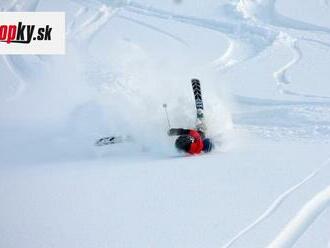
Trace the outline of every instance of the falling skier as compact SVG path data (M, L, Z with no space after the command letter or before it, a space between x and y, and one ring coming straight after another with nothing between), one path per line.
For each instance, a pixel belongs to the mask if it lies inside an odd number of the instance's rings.
M175 145L178 150L191 154L199 154L203 152L207 153L213 150L214 146L213 142L205 136L206 130L206 126L204 123L204 115L203 110L204 110L201 91L200 81L197 79L192 79L192 85L195 101L197 114L196 129L170 128L167 135L171 136L179 136L176 140ZM99 139L95 144L97 146L103 146L122 143L131 142L134 140L131 136L110 136ZM166 104L162 105L165 109L167 115Z
M168 131L168 135L170 136L174 136L179 135L179 136L176 140L175 144L176 148L180 151L186 152L193 155L199 154L202 152L211 152L213 148L213 144L211 140L209 138L205 138L205 136L204 132L198 130L192 129L173 128Z
M168 132L168 136L180 136L175 140L175 145L178 150L184 152L194 155L199 154L203 152L208 153L206 152L211 152L214 147L213 143L212 143L211 139L205 137L206 126L203 121L204 117L203 109L204 110L201 91L200 81L197 79L192 79L192 83L193 91L195 99L197 114L196 129L171 128Z

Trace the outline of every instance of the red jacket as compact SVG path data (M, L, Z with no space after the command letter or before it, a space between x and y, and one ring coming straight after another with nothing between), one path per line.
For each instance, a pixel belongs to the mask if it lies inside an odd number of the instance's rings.
M198 131L194 130L189 130L189 135L193 137L194 138L194 142L192 143L188 152L193 155L196 154L200 154L202 152L203 148L203 141L201 136Z

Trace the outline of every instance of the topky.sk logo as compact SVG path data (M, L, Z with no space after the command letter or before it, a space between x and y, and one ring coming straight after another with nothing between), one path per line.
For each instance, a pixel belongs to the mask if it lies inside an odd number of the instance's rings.
M19 43L28 44L33 40L31 39L40 41L43 40L48 41L46 40L51 41L51 35L52 29L49 24L48 26L47 24L45 28L38 28L36 37L34 34L36 29L36 25L25 25L21 22L20 22L16 25L0 25L0 42L5 42L9 44L13 42L14 43Z
M65 54L65 14L62 12L0 12L0 54Z

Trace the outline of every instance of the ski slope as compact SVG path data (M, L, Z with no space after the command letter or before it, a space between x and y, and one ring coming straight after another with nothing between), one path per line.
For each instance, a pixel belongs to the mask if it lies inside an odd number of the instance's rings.
M94 248L172 247L185 248L241 247L248 248L330 247L330 180L330 87L328 83L330 58L330 3L326 0L192 0L188 1L152 0L74 0L70 1L20 0L2 0L0 4L0 11L65 11L67 20L67 54L63 56L0 56L0 247L13 248L43 248L47 247ZM190 79L196 77L201 79L209 135L219 144L213 153L200 156L186 156L177 153L173 146L174 139L166 136L168 125L162 105L167 102L171 125L177 127L193 128L195 113ZM104 147L93 146L97 139L109 135L128 135L133 138L133 142Z

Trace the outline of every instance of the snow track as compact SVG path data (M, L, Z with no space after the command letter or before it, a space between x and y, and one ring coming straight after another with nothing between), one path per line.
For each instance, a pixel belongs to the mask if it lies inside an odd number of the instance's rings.
M35 10L40 2L40 0L26 0L28 1L20 0L3 0L0 4L0 10L3 11L18 11L16 12L25 11L35 11Z
M40 248L48 246L69 247L145 247L149 245L162 248L173 247L237 247L243 240L243 247L263 247L273 239L278 230L305 201L307 193L316 192L329 183L326 173L330 172L330 157L317 168L321 158L327 157L330 140L330 93L327 79L328 53L330 49L330 26L317 25L326 22L326 15L319 23L316 15L300 20L285 16L276 8L277 0L197 0L187 1L117 0L74 0L70 1L4 0L0 4L0 11L30 11L65 6L68 11L68 55L64 57L48 56L1 56L0 73L6 76L0 84L0 155L1 183L0 194L4 204L1 208L0 217L5 220L0 226L0 245L17 248L26 243L26 247ZM209 130L222 151L199 157L178 157L171 140L166 136L167 124L161 105L167 102L171 123L181 127L193 127L195 116L189 82L195 76L201 78L204 86ZM304 234L320 214L329 207L330 191L328 186L304 206L268 247L273 248L290 248L301 238L306 239L306 247L323 242L314 238L324 235L324 226L328 228L327 218L321 221L310 236ZM92 146L97 138L113 134L134 135L135 143L98 148ZM281 2L284 12L297 8L297 1ZM323 9L329 7L329 1L318 2ZM8 90L7 84L12 84L15 92ZM198 6L208 8L205 14ZM77 241L72 237L83 237ZM37 166L46 164L45 169ZM258 229L262 224L268 227ZM69 234L63 240L63 233Z
M76 1L85 6L84 12L88 8L96 9L97 13L92 17L75 28L77 20L74 20L70 28L74 30L73 34L75 39L88 41L97 31L101 29L108 20L110 16L114 16L120 9L142 15L184 23L220 32L226 35L229 41L229 45L227 51L214 62L214 65L221 70L226 70L235 65L258 56L262 52L266 49L272 46L275 41L282 41L291 48L294 55L293 59L279 70L273 73L278 86L278 90L284 94L312 98L321 98L328 99L328 96L320 96L312 94L295 92L285 89L285 85L289 83L287 76L288 71L303 58L303 51L300 50L298 43L300 39L326 45L330 45L326 42L306 37L308 33L303 36L292 37L286 33L286 29L291 29L309 32L322 32L329 34L330 28L318 26L288 18L279 14L275 9L276 0L268 0L252 1L242 0L223 5L225 15L223 21L176 14L132 1L85 1ZM150 29L161 33L185 45L185 42L180 38L168 32L163 31L150 25L123 14L122 13L119 17L136 23ZM76 19L81 18L82 12L79 11ZM283 41L283 34L288 37ZM80 33L88 37L80 37ZM36 2L30 6L36 7ZM112 13L109 12L110 7Z
M260 23L272 25L287 29L293 29L311 32L322 32L329 33L330 29L328 28L297 21L278 14L275 9L276 0L252 1L241 0L233 4L224 5L227 9L226 14L226 22L222 22L200 18L178 15L140 4L135 2L119 1L97 1L91 0L89 1L76 1L89 7L101 9L109 6L116 9L123 8L126 10L135 12L144 15L153 16L159 18L172 19L181 22L199 26L207 28L227 34L229 39L233 39L227 51L216 63L220 67L227 67L253 57L257 55L268 46L271 46L275 38L279 33L274 28L265 26L261 28ZM240 12L243 18L233 21L233 13L236 14ZM90 20L98 19L100 15L97 15ZM253 21L245 21L250 18ZM234 12L236 8L239 12ZM267 38L268 42L264 43ZM241 43L240 46L237 42Z
M330 29L326 27L323 27L295 20L284 16L278 13L275 9L276 0L265 0L257 1L241 0L237 6L237 9L242 12L243 16L253 20L257 23L266 23L270 25L268 29L275 30L270 26L277 26L283 30L286 38L282 42L291 48L293 55L293 59L279 70L273 73L278 86L278 90L282 93L294 96L300 96L310 98L330 99L328 96L321 96L310 94L298 93L285 89L287 85L291 83L287 77L288 70L300 62L303 58L303 52L299 46L299 40L303 40L318 43L329 47L329 43L321 40L317 40L298 36L295 38L286 33L285 29L299 30L309 32L323 32L329 35L330 33ZM282 39L281 34L278 39Z
M80 8L70 26L70 30L68 33L73 37L67 37L70 39L75 39L76 42L84 43L87 47L91 40L96 34L118 11L117 9L112 9L104 5L100 7L97 12L86 20L77 25L78 20L83 19L83 16L86 12L88 15L88 9L84 8Z
M318 175L325 167L329 166L330 162L330 157L318 168L301 181L284 192L274 200L274 202L267 208L263 214L259 216L256 220L249 225L243 229L221 248L228 248L233 246L235 242L239 239L244 235L252 230L259 224L263 222L273 214L282 204L288 198L299 189L310 181ZM283 241L284 240L291 240L292 243L295 236L297 239L297 234L293 237L281 237L285 235L281 233L281 235L278 239L282 241L280 241L274 241L274 244L277 244L281 242L290 242L288 241ZM290 246L272 245L269 247L283 248L292 247ZM291 223L289 228L293 229L292 225ZM327 201L330 201L330 195L329 198ZM287 233L289 231L283 231Z
M258 56L263 51L267 48L273 46L275 40L291 48L294 59L273 74L278 85L278 90L282 93L293 96L299 96L309 98L313 98L330 99L328 96L321 96L312 94L295 92L285 89L285 85L290 83L287 76L289 70L303 59L303 52L299 47L299 41L303 40L321 44L328 47L330 43L319 40L315 40L315 38L306 38L309 33L318 32L322 32L328 35L330 34L329 28L311 24L289 18L279 14L275 9L276 0L264 0L256 1L242 0L234 4L229 4L225 5L226 11L222 11L227 15L222 22L217 20L199 18L179 15L150 7L148 7L132 2L125 9L143 15L152 16L163 19L172 20L198 26L220 32L226 35L229 40L229 46L226 52L218 59L213 64L221 70L225 70L235 65ZM287 29L297 30L307 32L305 35L293 37L287 33ZM241 18L234 16L241 12Z
M126 5L126 1L113 1L109 4L106 0L106 4L98 1L75 1L84 6L79 8L71 23L68 26L67 39L79 45L79 47L87 52L92 39L108 22L113 17L119 12L121 7ZM15 93L7 98L7 101L11 101L20 97L27 88L31 81L35 81L38 74L36 71L45 71L47 66L50 64L50 57L49 55L45 61L41 61L37 56L2 56L5 62L11 72L16 78L17 83ZM28 1L16 0L3 2L1 6L1 11L35 11L40 1L41 0L32 0ZM177 41L186 46L188 44L180 38L170 33L145 23L132 18L118 15L118 17L140 25L157 32ZM81 56L83 57L88 58L88 56Z
M301 21L296 20L282 15L277 12L275 7L277 0L259 0L255 1L245 0L240 0L236 8L242 13L245 18L249 18L254 20L254 21L266 23L275 26L282 28L293 29L305 31L310 32L322 32L330 34L330 28L321 26L315 25Z
M188 47L189 45L188 43L179 37L174 35L169 32L164 31L154 26L138 20L131 17L128 17L118 14L117 17L128 21L132 22L150 29L155 31L159 33L169 37L175 40L183 45Z
M35 68L37 67L34 63L39 64L39 70L42 66L42 63L38 63L40 62L39 58L34 56L29 56L33 58L33 62L30 61L28 56L22 57L24 56L12 56L2 55L3 59L11 73L17 78L16 82L15 91L13 95L7 97L6 101L11 101L21 96L21 95L25 90L27 86L27 80L31 79L35 79L36 74ZM5 1L2 3L0 5L2 4L2 8L0 8L0 11L17 11L21 12L28 11L35 11L40 1L41 0L32 0L28 1L18 0L13 0L11 1Z
M296 242L312 224L317 218L319 216L323 213L325 209L329 207L330 203L330 185L327 188L317 194L314 198L304 205L302 209L298 212L294 219L286 226L275 240L267 247L270 248L288 248L293 247Z
M326 100L330 100L330 96L324 96L309 94L300 93L292 91L287 89L287 86L292 83L288 78L287 76L287 72L294 66L298 64L303 58L303 53L299 46L299 40L293 40L289 38L284 40L287 40L282 42L282 43L287 45L291 50L293 54L293 57L291 61L287 64L274 73L274 77L277 83L277 88L280 93L293 96L299 96L307 98L313 98L317 99L317 98ZM318 42L312 40L311 42ZM323 45L325 44L320 43Z
M276 38L277 33L259 26L252 25L248 22L242 21L238 22L233 20L233 16L230 15L223 21L213 19L199 18L191 16L187 16L179 15L150 7L141 6L140 4L132 3L126 10L143 15L152 16L158 18L175 21L212 30L225 34L230 41L230 44L225 54L213 63L220 69L226 69L239 63L255 57L272 44Z
M277 82L278 86L278 90L282 93L286 92L284 88L285 88L285 85L290 84L290 82L287 77L287 72L290 68L298 63L303 57L302 53L298 45L298 41L296 40L288 40L287 42L289 47L292 49L294 56L292 60L288 64L283 67L278 71L274 73L274 76Z

